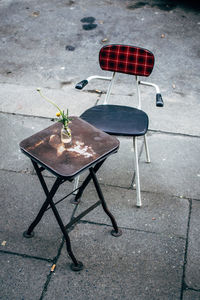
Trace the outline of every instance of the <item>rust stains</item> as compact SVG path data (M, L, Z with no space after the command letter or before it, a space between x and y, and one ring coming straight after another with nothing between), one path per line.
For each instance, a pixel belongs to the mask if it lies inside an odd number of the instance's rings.
M42 140L38 142L32 146L28 147L27 150L32 150L36 148L45 142L43 141L45 140Z

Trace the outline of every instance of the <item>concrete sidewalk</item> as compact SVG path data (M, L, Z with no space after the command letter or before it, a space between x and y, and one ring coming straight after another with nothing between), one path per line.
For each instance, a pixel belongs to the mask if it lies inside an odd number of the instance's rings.
M69 299L128 299L140 300L165 299L192 300L200 299L200 220L200 173L199 160L200 140L199 117L200 106L199 99L199 36L200 20L198 7L186 2L153 0L144 2L112 0L95 1L89 0L34 1L30 3L26 1L3 0L0 4L1 36L2 41L0 51L0 124L1 128L0 143L0 171L1 175L0 188L0 255L1 259L0 300ZM143 108L150 116L150 127L148 138L152 164L146 164L143 152L140 157L140 166L142 197L142 208L136 208L136 191L131 188L133 160L131 138L120 138L120 149L118 153L111 156L100 170L98 176L106 201L123 232L122 236L116 239L109 234L111 227L110 222L100 206L89 214L69 232L74 253L84 264L83 271L75 273L70 270L70 260L67 254L62 234L50 210L45 215L35 230L35 238L26 239L21 235L36 215L44 200L44 195L30 161L19 151L19 141L52 124L51 118L55 116L55 109L38 95L36 88L40 85L44 94L56 101L58 105L64 109L68 107L71 115L79 115L87 108L98 103L102 103L106 86L101 82L93 82L80 92L74 89L75 83L92 74L105 74L98 68L98 52L101 46L107 43L124 43L142 46L155 53L156 61L155 68L149 81L155 82L160 86L165 104L164 109L156 108L154 91L145 87L142 91ZM85 191L78 207L71 204L68 199L57 206L65 223L85 209L98 198L91 183ZM127 78L120 74L112 96L116 103L125 103L130 105L135 92L131 85L131 76ZM60 188L56 197L60 198L72 189L73 183L67 183ZM93 17L95 26L90 30L85 30L83 17ZM53 181L53 175L46 173L45 178L50 186ZM55 270L51 271L53 264L57 264ZM142 150L143 144L142 138L139 144Z

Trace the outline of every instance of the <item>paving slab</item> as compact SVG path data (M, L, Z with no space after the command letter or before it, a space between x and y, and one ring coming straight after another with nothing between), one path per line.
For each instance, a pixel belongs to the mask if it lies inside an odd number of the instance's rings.
M148 97L149 94L145 91L147 93L143 96L144 100L146 96L147 101L145 102L143 107L144 111L148 114L149 118L149 129L153 130L177 133L188 135L200 136L200 131L198 127L198 121L200 117L199 108L199 93L188 93L184 95L177 93L166 93L163 89L162 94L164 102L164 107L162 108L156 107L155 102L155 95ZM192 120L192 126L191 123L191 118Z
M150 136L148 140L151 158L152 163L147 166L143 163L140 165L141 185L143 190L165 193L169 195L173 195L199 199L200 193L200 169L198 164L200 147L199 138L184 137L186 136L168 135L156 133ZM145 161L144 151L140 161Z
M138 45L149 49L156 55L156 66L151 78L157 80L162 86L166 85L168 91L172 90L174 85L178 92L187 93L188 89L199 91L198 82L199 56L198 48L199 26L199 17L198 10L184 3L177 2L169 7L167 2L155 0L149 1L137 6L137 2L111 1L106 0L98 2L92 0L67 2L63 0L58 3L54 0L50 5L48 1L41 2L36 0L28 4L25 0L15 3L9 1L1 3L2 38L3 40L1 54L4 58L1 64L0 82L14 83L13 82L46 86L55 88L60 86L61 82L69 82L73 79L87 76L98 71L98 52L101 46L108 43L124 43ZM95 27L91 30L85 30L81 19L93 16ZM116 27L116 18L119 22ZM69 50L71 45L74 51Z
M28 227L35 218L45 199L44 193L36 176L16 173L17 172L0 171L1 180L0 185L1 196L0 207L1 222L0 235L0 250L5 251L9 251L48 259L52 259L56 256L62 241L62 233L51 210L47 211L40 222L35 229L35 237L29 239L23 238L23 232L28 229ZM57 207L63 220L63 222L67 224L72 214L73 207L70 203L62 202ZM59 189L55 200L60 198L65 195L64 193L64 186ZM53 182L51 178L47 178L47 184L50 186ZM70 191L66 184L66 193ZM4 241L7 243L4 245Z
M199 233L200 227L199 219L200 209L200 201L192 201L192 206L190 223L189 232L188 246L187 255L187 260L185 278L185 282L189 288L195 289L196 290L200 290L200 253L199 255L200 243Z
M164 134L158 133L149 133L148 137L151 159L151 164L146 164L144 150L140 162L141 189L146 191L159 192L163 193L166 192L173 195L198 198L200 194L199 185L199 175L200 171L197 163L199 155L199 138ZM53 123L48 119L36 118L3 114L1 114L1 125L4 129L0 138L1 142L2 155L0 161L1 169L20 171L26 170L30 171L34 170L29 160L21 152L19 148L19 144L21 140L42 129L51 125ZM133 174L134 162L132 147L132 142L131 138L119 138L120 142L120 148L118 153L110 156L99 172L100 182L123 187L130 187ZM139 150L141 147L144 139L140 139L139 144Z
M45 299L127 299L179 299L182 277L183 257L185 241L181 239L170 238L160 235L130 230L123 230L123 235L117 239L111 236L109 227L86 224L79 224L70 234L73 249L79 260L83 261L85 268L81 272L75 273L70 270L69 265L70 261L67 257L64 249L58 261L55 273L48 287Z
M102 190L108 207L113 215L114 215L119 226L123 228L135 229L143 231L167 234L169 236L177 236L186 238L187 230L187 222L189 215L189 205L188 200L162 194L146 193L142 193L142 208L136 208L136 192L131 190L116 187L106 186L102 186ZM80 213L85 209L97 201L98 197L95 190L91 184L85 191L77 208L76 215ZM95 223L111 225L111 221L104 212L101 206L100 206L94 210L82 219Z
M161 93L163 98L164 103L164 107L156 107L156 92L153 88L145 87L141 87L141 97L142 109L148 114L149 118L149 130L153 130L160 131L177 133L190 135L199 136L200 134L198 123L200 115L199 93L194 93L188 92L185 96L175 92L167 92L166 89L161 89ZM113 87L113 95L112 93L109 100L109 104L125 105L129 106L133 106L137 107L137 100L135 82L130 82L131 91L128 89L124 82L127 82L127 77L123 75L123 80L116 80L116 84ZM101 95L100 99L97 104L102 104L106 95ZM191 117L192 119L192 127L191 124ZM93 85L91 88L95 88ZM79 95L82 92L78 92ZM96 88L98 88L97 84Z
M7 300L14 299L19 300L24 299L28 300L35 299L40 299L43 289L45 283L50 272L50 269L52 264L41 260L33 259L23 258L19 256L10 254L0 253L1 261L1 273L0 280L1 284L0 295L0 299Z
M25 172L29 172L29 173L33 171L33 167L30 160L22 153L19 147L19 143L24 139L41 130L49 126L53 123L48 119L29 117L17 115L7 114L1 113L0 124L1 128L3 129L0 136L0 142L1 146L0 147L1 153L0 164L0 168L6 170L18 171Z
M200 292L191 290L186 290L183 294L183 300L192 300L190 299L195 300L199 300L200 298Z
M55 89L43 88L40 86L23 86L15 84L0 84L0 111L4 112L27 115L34 116L40 116L50 118L56 118L57 108L43 99L37 91L37 88L41 87L42 94L53 101L64 111L69 110L69 114L78 116L82 113L88 108L95 105L99 96L99 94L94 91L93 93L84 93L78 94L75 89L75 84L66 87L62 89Z
M140 174L141 190L146 191L162 193L183 197L199 198L200 194L200 175L199 177L200 171L197 161L199 160L199 151L200 147L199 138L194 138L183 136L149 132L148 135L148 141L151 160L150 164L146 164L146 157L144 149L140 159ZM118 153L109 157L99 172L100 182L107 184L130 188L131 186L132 172L134 165L133 152L131 152L132 143L131 140L120 139L120 149Z
M108 158L104 164L98 172L99 181L102 183L107 184L123 187L129 188L133 185L131 185L134 174L134 161L133 142L132 138L118 137L117 137L120 142L120 146L118 152L108 157ZM143 138L138 140L138 149L139 153L143 144Z

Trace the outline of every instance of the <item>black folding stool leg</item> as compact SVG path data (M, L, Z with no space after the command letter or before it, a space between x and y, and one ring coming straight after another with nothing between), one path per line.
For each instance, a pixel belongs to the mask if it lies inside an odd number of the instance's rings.
M112 223L114 230L111 231L111 234L116 237L120 236L122 235L122 231L118 228L118 226L114 217L108 209L102 192L99 184L95 173L93 169L94 168L90 168L90 173L92 178L98 195L102 205L103 209L105 212L109 217Z
M48 206L50 205L62 232L65 238L66 242L67 251L69 255L73 262L71 265L71 269L74 271L79 271L83 269L83 265L82 262L77 261L72 251L70 239L63 223L58 212L52 199L53 199L54 196L59 187L63 180L63 179L58 177L55 181L50 191L50 193L48 189L44 179L41 173L41 169L38 166L33 160L32 162L35 169L41 184L47 198L43 204L38 214L35 219L29 227L28 230L23 233L23 237L30 238L34 236L33 228L34 229L35 228L42 218Z
M74 200L70 201L72 202L70 203L77 204L81 201L79 200L82 195L83 192L91 180L92 178L91 174L89 172L89 174L85 179L82 184L79 188L78 192L75 197ZM95 174L99 169L106 159L105 159L95 165L93 169Z
M31 224L28 229L23 234L24 237L29 238L33 237L34 236L34 232L33 231L42 218L46 210L49 205L49 198L53 198L62 180L63 179L57 178L56 180L50 191L51 192L49 192L46 184L39 168L37 164L33 161L32 162L33 164L39 179L46 196L47 196L47 198L43 204L38 214L35 219Z
M67 251L69 255L73 262L71 265L71 269L74 271L79 271L83 269L83 263L77 260L74 255L71 248L71 244L69 236L62 221L60 216L52 199L53 198L49 198L49 203L52 209L58 223L63 234L65 238L66 242Z

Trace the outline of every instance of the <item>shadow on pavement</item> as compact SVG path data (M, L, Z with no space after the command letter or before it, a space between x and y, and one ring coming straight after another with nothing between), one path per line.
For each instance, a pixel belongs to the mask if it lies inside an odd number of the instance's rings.
M181 7L182 9L189 10L195 10L199 11L200 9L200 5L199 1L191 0L151 0L149 1L129 1L128 5L127 6L128 9L135 9L140 8L146 6L155 7L161 10L166 11L170 11L176 8L177 7Z

